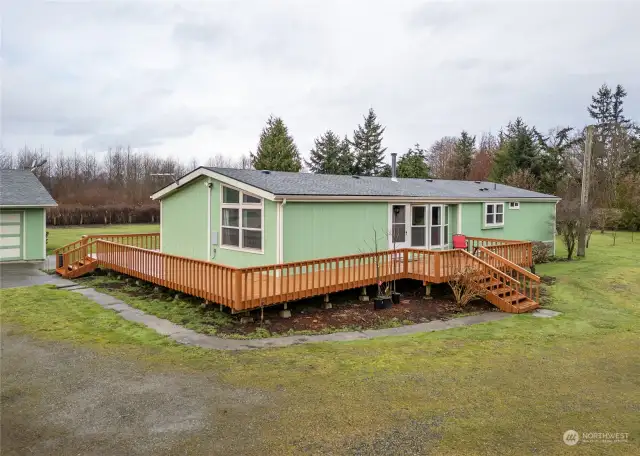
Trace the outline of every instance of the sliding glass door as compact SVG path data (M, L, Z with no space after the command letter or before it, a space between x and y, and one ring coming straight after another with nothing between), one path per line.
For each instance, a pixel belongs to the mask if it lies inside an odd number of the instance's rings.
M389 216L390 220L388 236L389 242L388 249L408 247L427 249L449 249L449 238L450 234L449 225L449 206L441 204L389 204Z

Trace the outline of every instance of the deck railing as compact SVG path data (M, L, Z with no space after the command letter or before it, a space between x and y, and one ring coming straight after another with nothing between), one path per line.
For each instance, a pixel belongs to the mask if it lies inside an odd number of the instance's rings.
M449 250L437 251L408 248L288 263L242 268L236 268L207 261L166 254L155 250L112 241L112 239L127 243L158 247L156 234L88 236L59 251L62 264L58 271L74 270L83 259L92 261L97 265L162 286L227 306L237 312L304 298L405 278L417 279L426 282L441 283L469 265L486 265L483 271L490 275L503 275L499 280L522 288L522 293L535 300L538 296L536 276L526 271L509 258L504 258L493 251L494 245L488 248L481 246L477 247L475 256L464 250ZM527 243L513 241L505 252L515 258L526 258Z
M98 263L102 266L152 283L234 308L234 302L238 297L234 293L234 280L238 275L239 269L206 261L176 256L128 245L124 245L100 239L95 241L95 256Z
M539 298L540 278L536 275L530 272L499 254L488 248L479 247L477 255L481 260L495 268L514 278L517 282L514 287L515 291L523 294L535 302L539 302Z

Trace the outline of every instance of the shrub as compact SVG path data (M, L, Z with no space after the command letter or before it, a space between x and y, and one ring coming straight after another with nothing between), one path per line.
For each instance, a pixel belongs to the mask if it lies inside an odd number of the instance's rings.
M543 242L534 242L532 248L532 254L533 264L539 264L546 263L550 261L551 251L551 247L547 244Z
M486 289L482 281L482 274L478 270L468 267L463 270L456 273L449 279L448 283L452 290L456 302L459 308L463 308L470 302L475 299L484 297L486 293Z

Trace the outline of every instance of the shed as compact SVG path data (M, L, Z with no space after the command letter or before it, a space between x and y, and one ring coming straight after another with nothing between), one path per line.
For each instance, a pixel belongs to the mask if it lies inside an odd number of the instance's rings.
M0 173L0 263L12 261L42 261L46 259L46 208L58 205L35 175L30 170L14 170L2 169Z

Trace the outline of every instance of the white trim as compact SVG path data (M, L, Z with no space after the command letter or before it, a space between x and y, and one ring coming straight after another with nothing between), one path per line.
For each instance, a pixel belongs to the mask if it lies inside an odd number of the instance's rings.
M411 233L409 241L409 248L427 249L429 244L429 238L428 240L429 232L429 204L411 204L410 207L410 231ZM413 227L424 228L424 246L413 246ZM414 225L413 220L413 209L420 207L424 209L424 225Z
M457 233L455 234L463 234L462 231L462 208L463 204L459 203L457 206Z
M36 205L28 204L6 205L0 205L0 209L4 209L31 208L37 208L52 207L56 207L59 205L56 203L52 204L34 204Z
M484 202L483 205L482 218L483 216L482 222L482 226L484 229L499 228L504 227L505 223L505 202ZM502 205L502 222L500 223L495 222L496 218L497 211L493 212L494 218L494 223L486 223L487 210L487 206L492 205L496 210L498 205Z
M388 249L394 249L393 236L393 206L405 206L405 241L401 243L396 243L395 248L410 248L411 244L410 220L409 218L411 215L411 205L408 203L399 203L391 204L391 202L388 206Z
M520 210L520 205L519 201L509 201L509 205L508 209L511 210Z
M160 200L160 252L163 252L163 236L162 232L163 220L163 202L164 201Z
M561 200L560 198L488 198L484 197L472 198L459 198L421 197L383 196L378 196L374 197L368 196L337 196L333 197L327 196L297 195L279 195L275 197L275 201L280 201L284 199L294 202L347 202L354 201L383 202L387 203L391 202L408 203L422 203L429 204L432 202L440 204L457 204L463 202L474 202L478 203L489 202L506 202L510 201L543 202L557 202Z
M23 233L22 238L23 238L23 242L22 246L23 250L22 256L22 260L27 260L26 256L27 248L26 250L27 243L26 216L26 211L22 211L22 221L21 219Z
M205 185L207 186L207 261L212 261L212 246L211 231L212 225L211 227L212 206L211 208L212 201L211 196L212 198L212 191L213 183L208 180Z
M43 250L43 259L47 259L47 236L46 215L46 209L43 209L43 237L44 241Z
M178 180L178 183L171 184L151 195L151 199L155 200L161 198L174 191L179 187L202 176L207 176L229 186L254 194L256 196L273 201L275 200L275 195L262 189L249 185L237 180L201 167L184 176Z
M245 191L229 185L220 185L220 222L219 247L222 249L238 251L256 254L264 254L264 236L265 232L264 213L264 199L260 197L260 203L249 203L243 202L243 195ZM241 247L243 239L243 230L259 231L258 229L250 228L244 228L242 225L243 218L242 209L260 209L261 215L261 226L259 230L261 234L261 250ZM225 245L222 243L223 215L222 216L223 209L238 209L238 218L239 246ZM224 187L238 191L239 203L224 203ZM226 227L229 228L235 228L237 227ZM257 196L252 194L249 196ZM245 192L249 194L251 192Z
M276 203L277 223L277 263L284 263L284 234L283 230L284 224L284 207L286 204L286 199L285 201Z

